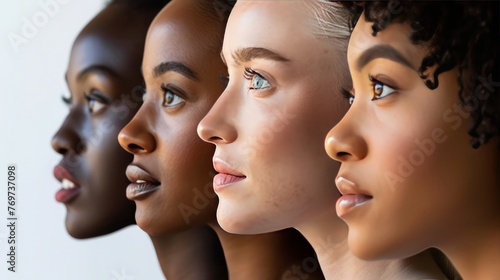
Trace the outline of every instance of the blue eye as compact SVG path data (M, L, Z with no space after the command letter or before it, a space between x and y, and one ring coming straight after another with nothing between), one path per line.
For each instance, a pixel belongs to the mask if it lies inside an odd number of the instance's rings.
M174 107L184 102L184 99L182 98L171 90L169 87L165 87L163 86L161 87L164 92L164 97L162 105L166 107Z
M376 100L384 98L389 95L395 92L396 92L396 90L386 85L372 77L370 77L371 82L372 80L373 90L373 95L374 93L372 100Z
M255 75L251 81L250 89L266 89L270 87L270 83L265 79L259 75Z
M271 86L269 82L261 75L254 70L250 68L246 67L245 69L245 73L244 75L245 79L250 80L250 84L249 89L252 90L265 90L270 88Z

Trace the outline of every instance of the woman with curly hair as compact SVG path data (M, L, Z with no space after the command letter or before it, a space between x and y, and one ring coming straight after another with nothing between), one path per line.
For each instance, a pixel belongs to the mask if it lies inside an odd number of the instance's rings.
M353 82L353 89L348 97L352 105L347 114L328 134L325 143L328 155L342 164L335 183L343 195L337 202L337 213L349 225L349 245L354 254L363 259L405 258L432 247L437 248L447 255L464 279L500 279L500 196L498 136L499 132L499 63L498 59L499 17L499 2L405 2L391 1L386 2L366 2L352 6L354 26L348 48L348 63Z
M347 241L348 227L335 213L334 203L340 196L334 185L333 176L337 173L339 164L331 160L324 152L323 141L328 130L342 118L350 105L340 96L341 89L351 87L346 55L349 36L348 13L337 3L325 0L303 1L237 1L228 21L221 53L228 67L229 81L225 90L199 125L198 132L202 139L216 146L213 162L218 174L214 178L214 188L219 198L217 219L222 228L230 233L245 234L265 233L292 227L297 229L311 244L318 256L319 265L312 257L305 258L299 266L292 267L281 276L254 279L319 279L313 274L321 267L326 279L415 279L444 279L445 277L428 251L406 259L371 262L360 260L349 251Z

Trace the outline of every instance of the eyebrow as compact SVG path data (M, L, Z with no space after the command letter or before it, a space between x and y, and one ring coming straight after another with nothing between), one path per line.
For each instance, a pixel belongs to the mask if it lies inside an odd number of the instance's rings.
M385 58L404 65L412 69L415 69L411 64L402 54L392 47L388 45L377 45L364 51L358 60L357 65L358 70L361 70L365 66L371 61L377 58Z
M241 65L242 63L247 62L253 59L259 58L282 62L286 62L291 61L286 58L275 52L265 48L251 47L247 48L241 48L236 50L232 55L234 60L237 65Z
M77 80L79 80L83 79L83 77L89 73L94 72L98 72L118 78L119 76L119 74L113 70L106 66L100 65L92 65L79 72L77 76ZM67 74L66 72L65 78L67 81Z
M199 80L198 75L192 70L188 67L182 63L174 61L169 61L167 62L163 62L154 67L153 71L154 77L158 77L162 75L167 72L171 71L176 72L185 76L188 78L195 80Z

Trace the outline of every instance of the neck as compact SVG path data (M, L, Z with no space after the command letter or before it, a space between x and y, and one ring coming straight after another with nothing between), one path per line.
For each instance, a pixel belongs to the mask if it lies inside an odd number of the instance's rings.
M318 255L318 259L326 279L361 279L413 279L417 280L426 279L445 279L445 277L433 259L429 252L425 252L404 260L372 261L364 261L357 258L350 252L347 241L348 231L348 227L333 211L319 215L313 221L312 219L301 225L296 227L306 238L311 244Z
M263 280L288 279L308 279L312 280L324 278L319 267L314 253L312 249L305 239L295 230L289 229L271 233L254 235L240 235L230 234L221 229L218 225L212 225L213 228L216 232L221 242L227 262L230 280L252 280L256 279Z
M491 226L480 228L470 228L461 232L460 237L449 241L446 245L441 247L444 252L455 266L462 277L467 280L472 279L478 279L491 280L498 279L500 272L499 261L500 263L500 217L496 214L496 222L493 222ZM497 208L495 213L500 213L500 209Z
M228 279L226 266L223 253L218 239L216 235L210 227L204 225L189 230L157 236L151 237L158 259L164 275L168 279L176 280L177 279L188 279L197 280L201 279L208 280L212 280Z

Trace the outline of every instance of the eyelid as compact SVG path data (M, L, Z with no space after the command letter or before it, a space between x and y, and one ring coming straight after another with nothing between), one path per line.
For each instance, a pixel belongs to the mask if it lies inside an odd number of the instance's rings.
M87 100L87 101L94 100L104 104L111 104L112 102L112 100L106 96L100 91L96 89L91 89L89 94L85 93L84 95Z
M375 77L371 75L369 75L369 79L371 82L373 93L372 101L375 101L383 99L388 96L393 94L398 93L398 91L397 87L394 87L382 81L378 80L380 76ZM393 91L390 92L385 94L386 95L380 96L383 94L377 95L375 92L375 85L378 84L382 85L382 87L385 87ZM381 76L384 77L386 76Z
M159 87L162 89L162 95L163 95L168 91L169 91L177 95L181 98L186 101L187 100L187 96L186 92L177 86L173 84L169 83L170 84L163 84Z
M261 71L255 70L249 67L245 67L244 75L244 78L252 83L256 76L263 80L264 80L270 85L266 88L264 88L258 89L249 87L249 90L264 91L268 91L276 87L272 84L274 84L274 79L273 79L266 73L261 73Z
M352 105L354 98L353 90L349 90L344 88L341 89L341 94L344 99L346 100Z

